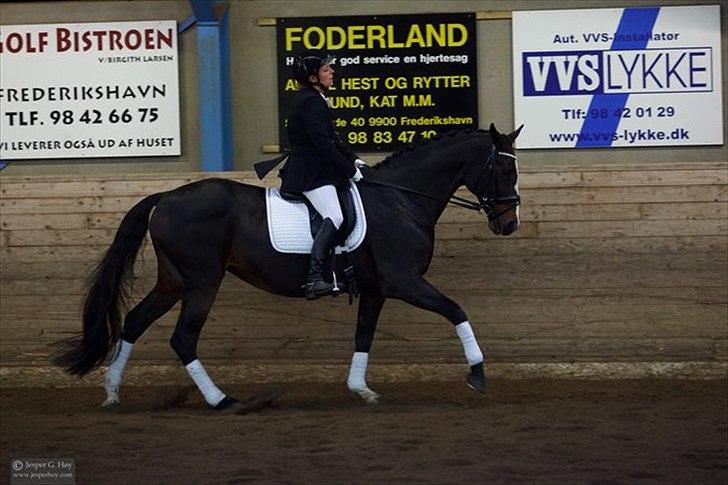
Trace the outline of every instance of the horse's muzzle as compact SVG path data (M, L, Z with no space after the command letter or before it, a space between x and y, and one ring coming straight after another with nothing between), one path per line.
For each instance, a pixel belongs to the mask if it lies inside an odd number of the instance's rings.
M488 222L488 225L491 231L496 235L501 235L506 236L511 234L515 232L519 227L519 223L518 219L512 219L504 223L501 222L502 218L498 218Z
M513 219L506 224L502 232L502 235L509 235L513 233L517 230L519 226L519 222L517 219Z

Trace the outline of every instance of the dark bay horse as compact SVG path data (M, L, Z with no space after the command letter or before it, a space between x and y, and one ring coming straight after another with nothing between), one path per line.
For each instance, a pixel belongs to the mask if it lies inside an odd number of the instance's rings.
M237 402L214 385L197 358L197 341L226 271L265 291L289 297L303 298L309 255L277 253L272 247L267 226L265 189L225 179L206 179L146 197L126 214L111 245L89 279L89 287L83 311L83 334L65 343L54 362L80 377L103 363L115 347L105 379L108 404L117 403L122 374L133 345L146 329L182 299L181 311L170 343L207 401L215 409L234 408ZM367 387L365 377L368 357L380 312L386 298L395 298L441 315L454 325L471 368L466 382L479 392L486 388L482 354L464 311L423 278L433 257L435 225L455 191L464 184L479 201L464 204L486 211L491 232L506 236L519 228L517 170L514 142L521 128L510 134L500 134L491 123L490 130L452 132L394 154L368 170L358 186L366 210L368 231L363 244L350 254L360 291L354 353L347 385L368 402L376 402L378 395ZM148 229L157 258L158 274L156 285L125 317L123 329L121 323L130 284L128 278Z

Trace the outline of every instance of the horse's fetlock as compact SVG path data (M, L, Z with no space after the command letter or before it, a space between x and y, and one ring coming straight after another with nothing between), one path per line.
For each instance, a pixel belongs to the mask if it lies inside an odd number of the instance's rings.
M350 392L357 392L367 388L366 384L364 381L352 380L348 380L347 382L347 386Z

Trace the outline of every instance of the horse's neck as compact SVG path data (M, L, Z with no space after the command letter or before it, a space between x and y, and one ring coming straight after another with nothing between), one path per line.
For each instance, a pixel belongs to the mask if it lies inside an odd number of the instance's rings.
M430 195L433 199L417 196L420 200L420 205L426 208L430 221L435 224L447 205L447 202L461 185L464 166L473 156L468 154L477 147L478 140L472 139L466 139L459 143L455 143L442 149L423 154L422 159L412 160L391 169L388 173L382 174L382 179L392 184L411 189Z

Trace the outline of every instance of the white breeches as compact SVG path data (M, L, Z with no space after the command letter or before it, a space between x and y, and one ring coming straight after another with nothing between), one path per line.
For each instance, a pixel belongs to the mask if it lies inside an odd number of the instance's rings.
M329 218L338 230L343 222L343 215L339 203L336 190L333 185L326 185L309 191L303 191L304 196L308 199L317 211L324 219Z

